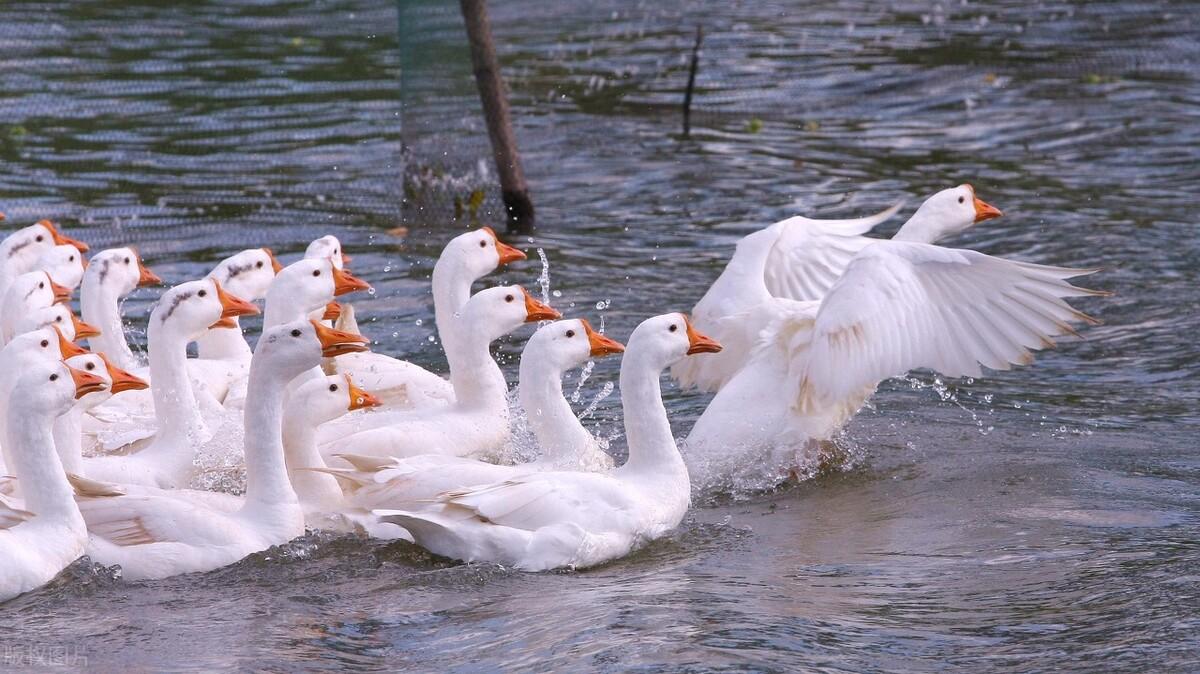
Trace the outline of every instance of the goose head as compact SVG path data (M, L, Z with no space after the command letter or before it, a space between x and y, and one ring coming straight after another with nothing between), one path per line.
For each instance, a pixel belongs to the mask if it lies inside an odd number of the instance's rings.
M981 222L1001 216L1003 212L978 198L973 187L965 183L956 187L940 191L928 198L918 209L902 229L907 229L924 242L932 243L962 232Z
M481 291L470 298L461 313L468 332L489 343L515 330L525 323L535 323L545 320L558 320L562 315L557 311L532 297L519 285L492 287Z
M113 364L107 357L100 353L89 353L67 358L65 362L74 369L95 375L104 381L106 388L103 392L98 391L78 399L84 408L94 407L114 395L126 391L147 389L149 386L147 382Z
M301 412L300 416L305 424L309 424L313 427L338 418L351 411L375 407L382 404L375 396L359 388L347 374L320 377L307 381L292 394L289 401L289 408Z
M267 364L278 372L285 375L288 380L320 364L322 358L330 358L351 353L368 351L368 340L362 336L333 329L308 319L302 319L289 322L264 330L255 348L252 363Z
M580 366L590 359L624 351L624 346L618 342L595 331L586 319L568 319L551 322L540 327L528 341L522 352L522 361L529 357L545 363L558 372L563 372Z
M231 319L238 316L255 314L259 312L255 306L225 291L215 279L207 278L177 285L164 293L151 313L150 327L166 330L189 341L194 341L208 329L233 327L237 326Z
M3 262L20 273L31 270L41 255L56 245L71 245L81 252L87 252L89 246L61 234L50 220L42 220L32 225L15 231L4 240L3 245L9 257Z
M5 299L5 305L9 311L19 311L23 313L55 304L69 301L71 290L56 283L46 271L35 271L22 274L16 278L10 286ZM12 319L18 318L13 315Z
M256 248L242 251L223 260L209 273L207 277L216 279L226 291L245 300L254 301L264 298L271 283L275 277L283 268L269 248Z
M55 304L51 306L34 310L24 315L15 325L14 335L54 326L68 339L74 341L99 336L101 333L99 329L79 319L67 304Z
M84 275L87 263L82 253L71 245L56 245L43 252L35 264L35 269L47 272L55 282L69 289L74 289L78 287Z
M293 312L304 315L323 308L336 297L352 292L369 289L370 285L346 271L337 268L329 258L314 258L301 260L285 267L272 282L267 292L267 309L270 314L285 307L289 313Z
M714 340L698 332L692 324L688 316L682 313L670 313L648 318L636 327L627 342L628 358L636 354L647 361L649 365L656 369L661 370L690 355L719 352L722 347Z
M91 258L83 277L83 285L88 289L106 289L111 297L124 297L138 287L161 284L161 279L145 266L135 250L128 247L103 250Z
M60 331L53 327L47 327L15 336L0 352L7 362L19 363L23 364L42 360L59 361L90 352L75 344Z
M107 383L97 375L69 367L66 362L45 360L31 363L24 369L14 388L14 395L10 404L19 405L24 409L50 413L53 417L63 414L79 399L87 395L107 389Z
M332 235L326 235L311 242L305 250L304 259L330 259L336 268L343 269L347 267L351 261L351 257L346 254L338 238Z
M501 266L520 260L526 259L526 255L519 250L500 241L494 231L489 227L482 227L457 236L448 243L440 256L437 264L448 266L465 277L476 280L491 273Z

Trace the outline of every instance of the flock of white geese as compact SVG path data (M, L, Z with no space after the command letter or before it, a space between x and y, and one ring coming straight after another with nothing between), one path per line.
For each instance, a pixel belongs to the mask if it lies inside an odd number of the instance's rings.
M130 247L105 250L84 261L88 248L44 221L13 231L0 244L0 440L0 601L37 588L84 554L134 580L216 569L316 529L341 529L384 538L407 538L439 555L534 570L595 565L620 557L677 527L689 507L692 489L771 486L817 461L817 445L843 426L884 379L921 367L958 377L1025 363L1086 317L1064 299L1102 293L1073 286L1066 280L1091 270L1044 266L936 245L938 241L1001 214L963 184L929 197L891 240L864 236L900 208L854 220L786 219L747 236L691 314L668 313L643 320L622 345L581 318L568 319L515 284L471 292L472 284L501 266L526 258L485 227L452 238L431 275L437 327L449 369L448 378L395 358L370 352L344 296L369 287L345 268L348 258L333 235L311 242L303 259L283 267L268 248L241 251L218 264L206 278L179 283L162 294L147 319L148 363L140 362L126 342L120 301L137 287L161 283ZM562 392L563 376L593 358L622 354L619 385L629 457L619 466L582 424ZM243 417L245 486L242 495L190 488L202 448L213 439L217 419L233 410ZM502 464L511 431L507 380L491 354L490 343L528 323L539 324L520 356L518 397L541 453L531 463ZM716 394L679 448L661 398L660 377L667 368L680 383ZM252 350L237 317L257 313L263 299L263 328ZM70 309L77 286L81 319Z

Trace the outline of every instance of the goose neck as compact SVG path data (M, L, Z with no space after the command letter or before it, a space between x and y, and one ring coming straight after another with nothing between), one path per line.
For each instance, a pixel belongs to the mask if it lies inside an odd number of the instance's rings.
M470 297L471 286L474 281L463 262L455 256L442 255L435 265L432 277L432 290L434 305L436 327L451 368L454 367L451 351L454 344L459 338L457 319L461 311Z
M71 474L84 475L81 444L82 408L77 404L55 420L53 427L53 436L55 447L64 471Z
M11 450L12 468L20 481L27 509L40 517L64 517L83 529L83 520L74 501L73 491L68 481L62 464L55 450L53 433L54 415L43 410L33 409L22 401L14 400L7 411L7 432L4 441Z
M279 371L270 360L261 358L251 362L244 415L244 448L247 476L246 505L265 506L290 505L297 503L297 497L288 478L282 439L282 410L284 390L291 376Z
M901 227L892 238L893 240L932 244L944 237L946 233L943 226L938 219L922 209L918 209Z
M535 362L523 357L520 367L518 391L521 405L541 450L541 459L554 462L576 458L594 443L593 437L582 425L563 394L562 385L562 371L546 362Z
M503 373L490 352L490 342L477 331L472 331L461 340L447 346L456 353L451 362L450 379L458 404L465 407L476 408L482 407L507 409L507 384Z
M82 318L85 322L97 326L101 332L100 336L88 338L89 347L94 351L103 353L115 362L117 366L127 370L135 368L139 365L126 341L119 306L121 295L116 290L107 288L99 283L94 274L89 272L85 276L80 293L80 302Z
M178 440L191 444L190 438L204 437L207 433L207 428L202 419L187 370L187 337L164 325L157 315L151 315L149 331L149 351L150 373L153 384L151 389L159 432L158 439L168 442Z
M630 347L624 356L619 380L629 457L620 470L624 473L653 474L682 472L686 477L686 468L676 446L662 399L660 379L663 367Z
M304 410L297 410L293 404L284 414L282 439L287 473L293 488L300 502L307 508L311 507L321 510L330 510L341 500L342 492L335 478L331 475L310 470L314 468L323 469L327 466L317 447L315 426L305 418Z

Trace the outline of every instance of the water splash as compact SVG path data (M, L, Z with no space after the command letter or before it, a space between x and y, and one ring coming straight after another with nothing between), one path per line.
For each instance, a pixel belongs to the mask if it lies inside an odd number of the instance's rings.
M536 249L541 263L541 272L537 279L541 292L541 300L548 304L550 301L550 275L548 258L543 248L540 247Z
M593 398L584 410L578 414L578 419L582 420L587 419L593 416L600 403L614 392L616 386L610 381L604 383L601 389Z
M580 403L582 390L585 384L590 377L595 367L595 360L589 360L583 367L580 372L576 387L569 398L572 403Z

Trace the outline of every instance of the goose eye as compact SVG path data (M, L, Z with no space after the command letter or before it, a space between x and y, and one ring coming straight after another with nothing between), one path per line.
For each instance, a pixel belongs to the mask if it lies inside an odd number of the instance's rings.
M63 317L62 316L58 316L55 318L55 322L61 323L63 321Z
M256 264L256 268L260 268L260 269L264 267L264 262L260 260Z
M72 256L69 256L69 262L73 262L75 260L75 256L74 255L70 255Z
M673 324L672 323L669 327L669 331L672 332L676 332L677 330L677 325Z
M41 348L45 348L49 346L49 341L47 340L42 340L40 344Z
M124 264L128 265L131 264L131 258L127 257L125 258L124 259Z
M566 333L566 337L568 338L572 338L576 335L574 330L568 330Z
M90 362L86 364L85 368L90 371L95 369L94 363L90 363Z
M36 238L36 242L42 242L44 238L42 235L38 235Z
M290 334L294 337L300 337L302 333L299 329L293 329Z
M39 283L38 287L39 289L43 289L44 287L44 283Z
M480 241L480 244L479 244L481 248L485 248L487 245L486 239L485 241Z
M958 199L958 203L962 204L963 203L965 202L965 197L963 196L959 196Z
M201 290L197 293L199 297L206 297L207 293L207 291L205 290Z
M328 391L335 392L338 390L338 385L334 384L331 384Z
M50 381L55 381L59 378L57 374L52 374L48 377Z
M514 299L514 296L511 294L505 296L505 301L510 303L515 300Z

